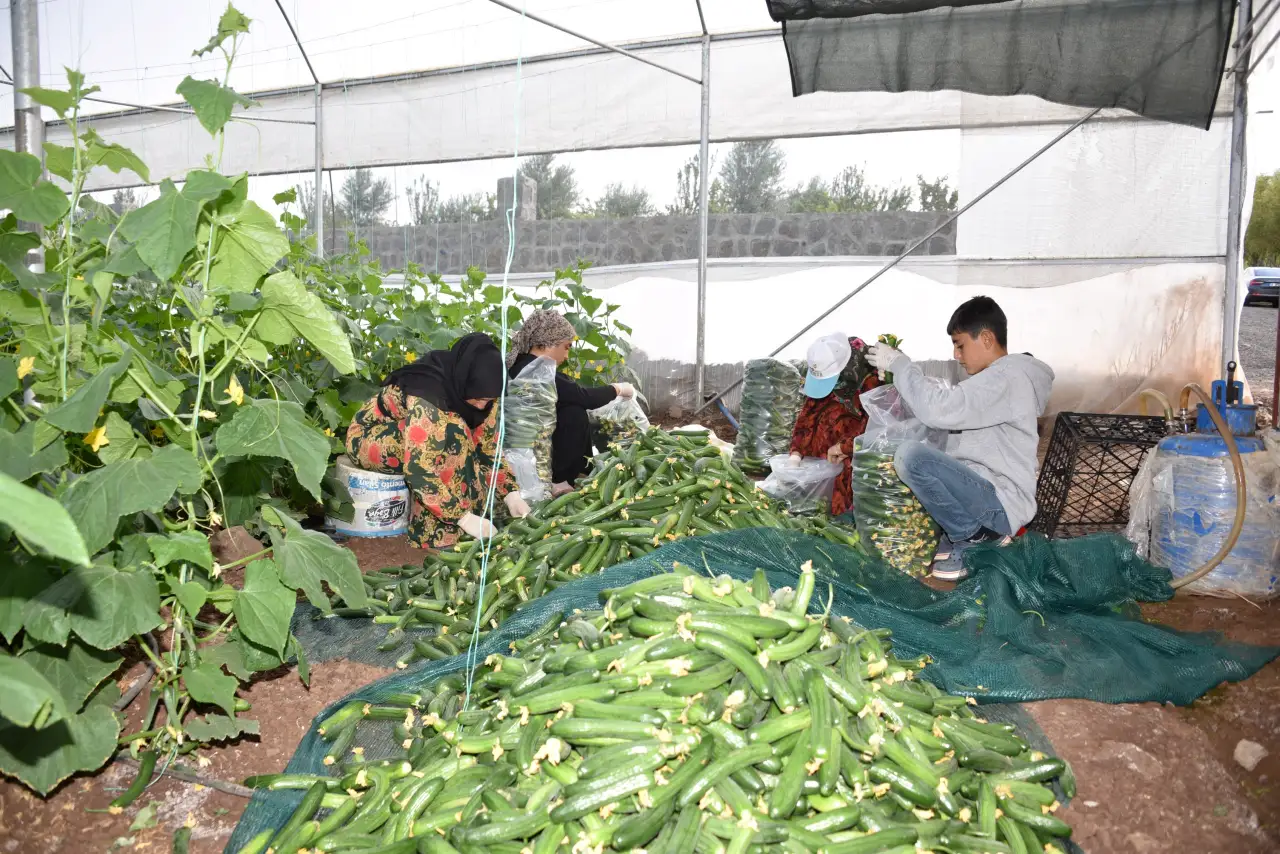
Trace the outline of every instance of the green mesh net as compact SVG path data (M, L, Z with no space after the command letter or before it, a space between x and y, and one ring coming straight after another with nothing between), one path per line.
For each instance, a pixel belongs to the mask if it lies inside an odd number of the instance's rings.
M1187 704L1223 681L1242 681L1279 654L1280 648L1230 643L1214 635L1185 633L1142 622L1134 602L1170 599L1169 573L1140 559L1127 539L1106 535L1052 541L1030 534L1005 547L977 547L965 556L973 576L950 593L932 590L863 552L791 531L755 529L677 541L649 555L564 586L530 603L482 640L476 663L532 632L556 614L599 607L599 592L670 570L673 563L748 580L757 568L764 570L774 588L794 585L800 565L811 560L821 580L811 608L847 617L863 626L892 629L895 648L902 656L930 655L935 660L921 674L948 692L972 696L984 704L1012 704L1039 699L1080 698L1112 703L1157 701ZM375 650L386 631L367 620L313 619L314 613L300 608L293 625L310 659L343 657L387 665L395 655ZM376 703L389 694L416 690L466 666L462 656L419 666L366 685L322 713L319 719L353 698ZM281 825L301 800L301 792L258 792L254 796L226 850L233 853L262 829ZM285 771L291 773L322 773L326 745L313 729L303 739ZM392 727L364 723L357 735L367 757L390 756L396 751ZM983 714L1021 724L1031 737L1043 739L1016 705Z

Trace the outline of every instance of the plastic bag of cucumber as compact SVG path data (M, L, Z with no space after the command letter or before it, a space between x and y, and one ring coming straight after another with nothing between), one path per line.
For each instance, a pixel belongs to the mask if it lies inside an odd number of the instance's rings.
M596 458L596 467L579 489L538 506L529 517L509 523L493 538L488 557L486 584L480 585L480 572L485 556L479 541L470 541L425 557L422 566L364 574L368 603L361 609L346 608L337 598L331 617L370 617L389 628L378 650L395 652L394 665L403 670L420 658L440 660L462 652L478 630L482 636L505 621L514 609L565 583L646 554L663 544L689 536L758 527L796 530L843 545L858 546L858 534L823 517L793 517L783 505L762 492L715 448L709 445L706 432L673 433L652 428L624 448L614 446Z
M964 698L948 695L916 676L927 660L901 660L893 654L888 635L811 609L815 572L806 564L794 589L771 590L763 570L750 583L677 569L601 593L602 610L554 618L478 667L469 687L462 671L441 674L412 691L384 696L377 705L355 700L333 710L317 727L331 775L276 775L249 779L252 786L305 792L291 816L239 847L240 852L348 851L429 852L745 852L1041 852L1064 851L1071 828L1058 817L1054 780L1070 798L1075 783L1064 761L1032 751L1010 727L982 720ZM400 744L397 756L373 760L350 749L362 728L392 725Z

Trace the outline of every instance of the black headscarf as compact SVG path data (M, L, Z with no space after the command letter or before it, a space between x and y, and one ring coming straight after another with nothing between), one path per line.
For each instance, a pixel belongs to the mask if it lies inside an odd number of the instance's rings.
M481 409L467 403L468 399L495 399L501 395L503 378L505 371L500 351L491 339L483 333L473 333L460 338L450 349L432 351L417 361L390 373L382 385L397 385L405 394L423 398L442 410L458 414L472 430L482 424L492 409L492 403Z

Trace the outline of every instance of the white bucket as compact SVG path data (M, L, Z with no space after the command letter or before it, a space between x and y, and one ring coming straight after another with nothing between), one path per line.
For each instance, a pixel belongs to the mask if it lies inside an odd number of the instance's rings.
M337 477L347 486L354 508L353 520L349 522L331 517L326 517L326 523L338 533L349 536L370 538L399 536L406 533L410 515L410 492L402 475L389 474L367 471L356 467L345 454L336 460Z

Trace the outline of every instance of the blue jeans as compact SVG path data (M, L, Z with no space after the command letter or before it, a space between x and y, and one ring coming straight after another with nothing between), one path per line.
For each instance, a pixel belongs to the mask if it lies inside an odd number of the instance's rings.
M898 476L911 490L952 542L959 542L973 537L983 528L1005 535L1012 534L1005 512L992 484L959 461L922 442L910 441L900 445L895 455L894 464Z

